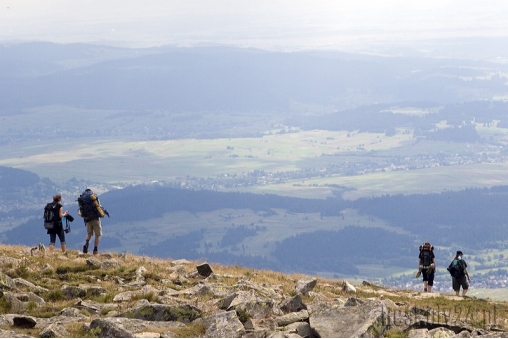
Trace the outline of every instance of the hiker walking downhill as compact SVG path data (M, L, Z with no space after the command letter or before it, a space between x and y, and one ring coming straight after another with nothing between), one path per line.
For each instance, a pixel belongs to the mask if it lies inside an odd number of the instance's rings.
M78 214L83 218L86 226L87 232L85 243L83 247L83 253L88 253L89 243L92 236L95 235L93 253L94 255L98 254L98 247L100 239L102 235L102 228L100 218L103 218L106 214L109 218L109 213L101 206L98 197L92 190L87 188L80 196L78 199L79 210Z
M462 296L464 297L468 291L469 285L471 281L467 268L467 264L463 258L463 251L457 251L455 256L453 260L449 265L448 270L452 277L452 287L456 294L456 296L459 296L460 289L462 286Z
M434 274L436 269L435 264L435 256L433 251L434 247L428 242L426 242L420 246L419 251L420 249L419 260L419 270L416 276L418 278L420 274L423 274L423 278L424 292L432 292L433 283L434 279Z
M50 240L49 249L50 253L53 253L57 235L61 245L62 253L66 256L66 247L65 234L63 226L62 219L63 218L68 216L68 211L63 212L62 198L60 194L58 194L53 197L53 202L46 205L44 213L44 218L45 220L44 225L47 230L47 232L50 236Z

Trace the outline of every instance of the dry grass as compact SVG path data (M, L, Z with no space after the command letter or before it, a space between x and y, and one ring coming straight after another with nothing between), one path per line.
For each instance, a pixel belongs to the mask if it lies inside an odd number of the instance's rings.
M38 256L27 256L28 247L5 245L0 245L0 270L12 277L19 276L39 286L46 288L48 292L36 292L48 303L38 306L32 302L24 314L44 318L58 315L62 308L75 306L76 300L67 300L61 290L62 285L99 285L107 291L101 295L86 297L93 302L110 303L118 292L118 279L128 282L135 280L137 270L142 266L148 271L144 275L146 281L155 288L162 290L168 288L182 290L196 285L199 279L189 279L178 284L172 283L172 267L171 260L136 256L129 254L125 255L111 254L113 259L120 263L120 267L108 270L89 268L86 263L86 257L76 251L69 253L68 258L56 255ZM391 307L390 312L408 312L413 307L434 311L432 320L437 321L436 314L452 314L479 326L484 325L485 314L496 315L499 324L505 326L504 322L508 317L508 303L500 302L493 303L475 299L454 300L446 296L431 298L420 298L412 291L392 291L388 294L385 288L378 286L358 286L356 296L360 298L378 297L383 294L392 301L407 306ZM229 286L235 286L244 278L255 284L269 288L286 297L295 295L295 283L305 276L301 274L287 274L266 270L258 270L237 266L227 266L219 264L211 264L213 270L217 275L216 282ZM349 298L342 290L342 280L318 278L318 282L311 296L304 296L303 300L305 304L314 301L316 296L323 295L327 298ZM183 328L170 329L179 337L202 337L204 333L204 326L191 324ZM73 337L93 337L98 334L88 331L79 324L65 325ZM156 303L158 296L154 292L136 295L130 302L122 303L122 309L133 306L142 298ZM204 295L189 301L203 306L213 302L213 295ZM0 313L9 313L11 306L4 298L0 298ZM186 272L193 272L201 262L190 262L183 265ZM386 335L392 337L404 337L408 334L392 328ZM41 269L45 264L50 264L53 268L46 272ZM23 330L24 334L37 336L38 332ZM151 329L152 332L165 333L168 329ZM101 316L82 311L91 318ZM106 314L113 309L104 309L100 315ZM16 260L6 260L5 256ZM132 286L132 290L139 289Z

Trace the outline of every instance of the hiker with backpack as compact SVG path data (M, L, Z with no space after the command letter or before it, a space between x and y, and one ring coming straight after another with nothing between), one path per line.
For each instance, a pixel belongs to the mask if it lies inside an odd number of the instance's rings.
M63 227L62 218L69 216L68 211L63 212L62 198L60 194L58 194L53 197L53 202L49 203L45 206L44 213L44 226L50 236L50 240L49 249L50 253L53 253L57 235L61 245L62 253L66 256L66 249L65 232Z
M435 267L435 256L433 251L434 247L428 242L426 242L419 247L420 252L419 257L419 270L416 275L417 279L423 272L423 278L424 292L432 292L433 283L434 279Z
M83 247L83 253L88 253L89 243L91 236L95 234L93 254L98 254L98 247L100 239L102 235L102 228L100 218L103 218L106 214L109 218L109 213L101 205L98 197L91 189L87 188L78 198L79 211L78 213L84 220L86 226L87 232L85 243Z
M447 269L450 273L452 277L452 287L456 294L456 296L459 296L460 289L462 286L462 296L464 297L468 291L469 285L471 281L467 268L467 264L463 258L463 251L457 251L454 258Z

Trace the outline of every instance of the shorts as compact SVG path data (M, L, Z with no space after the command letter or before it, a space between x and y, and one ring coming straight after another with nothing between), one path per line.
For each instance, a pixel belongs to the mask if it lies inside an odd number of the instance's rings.
M57 234L60 241L61 244L65 244L66 243L65 238L65 233L63 228L60 229L62 230L58 233L50 234L50 245L52 244L54 245L56 241Z
M100 219L93 219L86 222L87 235L91 237L94 233L95 235L96 236L102 236L102 229Z
M460 291L461 286L463 290L467 290L469 286L466 276L462 276L464 277L458 278L452 277L452 286L454 291Z
M428 286L433 286L434 276L434 272L433 270L431 274L427 274L427 269L423 269L422 273L423 277L423 281L425 282L426 281L428 282Z

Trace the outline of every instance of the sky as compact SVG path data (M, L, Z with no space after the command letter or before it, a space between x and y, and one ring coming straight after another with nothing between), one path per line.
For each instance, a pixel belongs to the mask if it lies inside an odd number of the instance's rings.
M469 37L508 37L508 1L492 0L485 2L466 0L442 0L410 1L393 0L317 1L215 0L208 1L182 0L137 0L0 0L0 43L34 41L47 41L61 43L82 42L131 47L146 47L166 45L188 46L208 44L219 44L280 50L325 49L351 49L382 44L401 44L431 39Z

